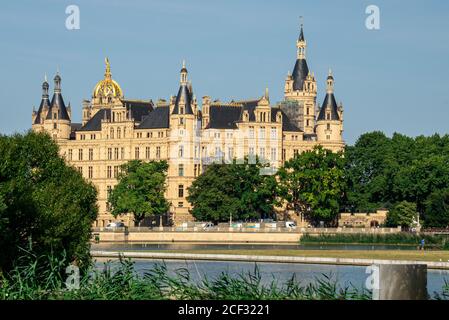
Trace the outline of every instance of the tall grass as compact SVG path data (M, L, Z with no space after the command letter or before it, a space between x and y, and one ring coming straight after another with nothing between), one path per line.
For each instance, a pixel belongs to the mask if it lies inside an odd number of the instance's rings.
M325 234L315 235L305 234L301 239L301 244L374 244L397 245L413 245L418 246L423 238L426 246L448 250L449 248L449 239L447 236L435 235L436 236L404 233L390 234Z
M256 264L254 271L233 276L225 272L212 279L206 278L200 281L193 281L187 269L178 269L173 272L169 272L165 263L157 264L142 274L136 273L133 261L121 259L116 263L105 263L103 269L92 266L89 272L81 276L79 289L67 289L65 283L65 277L60 271L60 266L67 261L57 261L51 257L28 257L30 263L24 267L17 267L8 274L0 279L0 299L25 300L46 300L50 299L67 300L156 300L160 299L169 300L175 299L192 300L341 300L361 300L370 299L371 293L366 290L353 287L339 287L336 282L326 275L315 279L311 284L304 285L294 276L283 284L273 280L267 284L263 282L259 270Z

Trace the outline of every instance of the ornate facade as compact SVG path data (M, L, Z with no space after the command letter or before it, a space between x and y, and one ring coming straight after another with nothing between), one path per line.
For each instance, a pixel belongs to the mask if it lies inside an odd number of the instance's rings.
M334 78L330 71L327 80L327 90L322 106L317 105L317 84L314 74L309 71L306 59L306 42L302 26L297 43L297 57L293 72L287 76L285 83L285 99L276 105L271 104L267 88L262 98L252 100L221 102L204 95L199 108L184 62L180 74L179 92L168 100L148 101L126 99L120 85L112 79L110 63L107 58L104 79L98 82L93 91L91 100L84 100L82 104L82 123L73 123L70 105L66 107L61 91L61 78L58 73L54 79L54 93L50 102L48 91L49 85L46 79L42 86L42 98L38 110L32 110L32 130L48 132L59 144L61 155L98 188L99 217L95 225L101 227L114 219L109 213L107 202L108 194L116 183L120 165L130 160L166 160L169 166L166 197L171 203L170 213L172 221L179 223L193 219L189 213L190 205L187 201L187 189L195 178L202 173L207 165L214 161L231 161L253 155L265 160L274 170L296 154L311 149L318 144L336 152L344 148L343 133L343 105L337 105L334 95ZM132 224L132 216L121 217L125 223Z

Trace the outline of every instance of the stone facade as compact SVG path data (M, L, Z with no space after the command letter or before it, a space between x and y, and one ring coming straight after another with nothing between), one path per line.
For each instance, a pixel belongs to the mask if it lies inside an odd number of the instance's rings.
M379 210L375 213L357 213L353 214L349 213L341 213L339 220L339 227L360 228L368 228L379 227L385 224L387 218L388 210Z
M314 74L308 70L305 53L306 42L302 28L297 44L298 53L293 73L288 75L285 84L285 100L272 106L267 89L261 98L253 100L221 102L206 96L202 98L201 109L193 92L192 84L188 79L188 72L184 62L180 74L179 93L168 100L148 101L126 99L120 85L112 79L110 63L107 58L104 79L98 82L93 91L91 100L84 100L82 106L82 123L71 123L71 108L65 105L61 92L61 80L59 73L55 78L55 94L50 102L48 94L49 85L45 79L42 98L38 111L33 110L32 121L32 130L48 132L59 144L61 155L98 188L99 216L95 226L101 227L116 219L110 215L107 200L108 194L116 183L120 165L130 160L166 160L169 165L166 197L171 204L169 217L177 224L194 219L189 213L190 205L187 201L187 189L198 175L202 173L209 164L215 161L230 161L254 155L270 163L274 171L294 155L311 149L318 144L333 151L339 151L344 148L343 133L343 105L337 106L334 95L334 79L331 71L328 76L326 97L321 108L316 104L317 86ZM120 218L128 225L132 224L132 216Z

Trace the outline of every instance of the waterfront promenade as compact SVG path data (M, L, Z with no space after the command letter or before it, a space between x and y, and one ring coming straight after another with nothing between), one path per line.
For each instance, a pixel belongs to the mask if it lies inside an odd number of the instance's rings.
M413 264L426 264L428 269L434 269L449 270L449 262L437 261L406 260L388 259L370 259L348 258L322 257L288 256L275 256L247 254L214 254L192 253L176 253L158 252L106 251L92 251L91 253L94 258L118 258L120 257L136 259L169 260L184 260L207 261L231 261L254 262L288 263L311 264L336 265L370 266L376 264L404 264L408 265Z
M198 242L221 243L298 243L304 234L355 234L359 233L372 234L394 234L402 231L396 228L369 228L365 229L355 228L299 228L295 229L281 228L267 229L269 228L253 229L233 229L215 228L207 231L199 228L155 228L151 229L147 228L126 228L114 230L107 230L104 228L98 228L93 230L93 234L99 242Z

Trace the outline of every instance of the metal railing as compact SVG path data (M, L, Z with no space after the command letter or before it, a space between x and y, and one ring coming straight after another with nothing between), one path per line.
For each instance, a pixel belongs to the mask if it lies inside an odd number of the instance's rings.
M93 228L93 232L129 233L132 232L179 232L218 233L228 232L239 233L292 233L315 234L344 234L373 233L377 234L396 233L402 232L400 228L297 228L288 228L284 227L270 228L265 228L263 227L259 228L243 227L239 228L221 227L204 228L200 227L122 227L120 228Z

